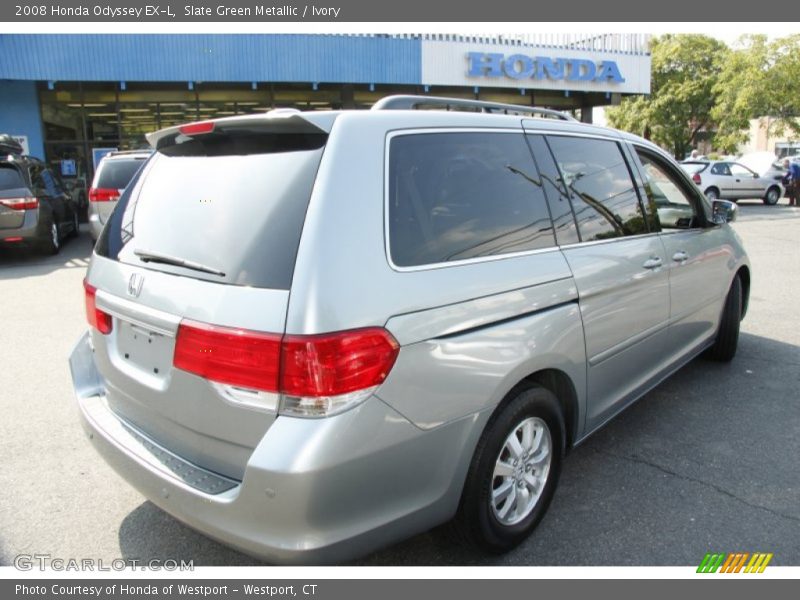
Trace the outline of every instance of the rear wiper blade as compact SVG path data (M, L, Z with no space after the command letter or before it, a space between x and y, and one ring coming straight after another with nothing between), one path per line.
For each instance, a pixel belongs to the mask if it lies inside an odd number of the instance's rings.
M142 250L134 250L134 254L144 262L149 262L165 264L183 267L188 269L224 277L226 274L220 270L191 261L163 254Z

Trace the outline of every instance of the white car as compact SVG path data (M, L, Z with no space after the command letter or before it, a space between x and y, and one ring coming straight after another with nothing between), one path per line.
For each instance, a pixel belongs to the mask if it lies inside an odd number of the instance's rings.
M710 201L721 198L730 200L751 199L761 199L766 205L775 205L784 193L784 187L781 180L783 174L768 174L764 176L740 162L724 160L712 161L689 160L682 162L681 166L704 193Z

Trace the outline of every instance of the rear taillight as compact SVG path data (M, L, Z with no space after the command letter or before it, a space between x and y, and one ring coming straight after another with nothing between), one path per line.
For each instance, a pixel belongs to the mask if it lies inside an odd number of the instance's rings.
M177 334L174 357L174 366L216 382L268 392L278 392L278 386L281 336L239 329L226 328L190 321L182 321Z
M701 185L702 181L701 177L699 173L693 173L692 178L693 182L698 185Z
M340 412L366 399L386 378L393 366L399 351L399 345L389 332L381 328L368 328L311 336L280 335L220 327L189 321L182 321L177 334L174 361L176 367L216 382L247 389L281 394L281 413L299 416L326 416Z
M117 201L120 196L119 190L114 188L90 188L88 196L90 202L98 202Z
M282 348L281 393L302 397L319 397L340 395L376 386L383 382L394 364L399 345L388 332L378 327L312 336L284 336Z
M112 316L104 312L96 307L96 288L90 285L84 279L86 317L89 324L103 334L109 334L112 330Z
M2 205L13 210L25 210L38 208L39 204L38 198L32 197L18 197L16 198L6 198L0 199L0 205Z

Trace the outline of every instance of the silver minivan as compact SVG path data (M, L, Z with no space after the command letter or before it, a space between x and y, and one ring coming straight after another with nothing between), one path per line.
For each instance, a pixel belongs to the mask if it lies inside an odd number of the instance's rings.
M149 157L152 152L148 150L132 150L128 151L116 151L106 154L98 163L88 195L88 219L90 235L94 242L98 239L106 221L113 211L121 195L133 177Z
M459 538L495 554L521 543L541 520L554 494L565 453L669 375L701 353L725 362L733 358L750 288L750 265L739 239L728 224L737 208L724 200L710 204L672 158L646 140L544 109L459 100L401 96L383 99L368 111L285 111L194 123L160 131L148 137L155 152L125 190L96 245L84 284L89 330L77 343L69 361L84 427L102 457L154 504L209 536L268 561L284 563L342 562L451 520Z

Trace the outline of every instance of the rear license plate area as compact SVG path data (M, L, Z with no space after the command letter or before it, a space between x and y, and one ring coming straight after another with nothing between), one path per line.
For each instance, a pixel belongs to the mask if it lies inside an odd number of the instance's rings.
M172 363L172 357L174 349L173 339L161 333L150 330L141 325L128 322L120 319L117 328L117 351L119 359L124 366L129 369L134 369L152 377L163 377L168 374Z

